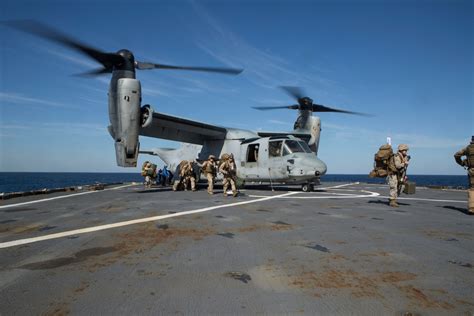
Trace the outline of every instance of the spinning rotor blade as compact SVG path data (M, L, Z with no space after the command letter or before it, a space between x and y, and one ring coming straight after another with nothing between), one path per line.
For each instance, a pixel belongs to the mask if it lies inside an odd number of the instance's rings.
M289 95L297 100L298 104L295 105L285 106L255 107L254 108L260 110L287 109L293 109L302 111L321 112L332 112L350 114L364 116L372 116L367 114L363 113L344 110L328 107L320 104L313 103L313 100L305 95L305 93L303 89L299 87L289 86L281 86L280 88L285 91Z
M112 68L101 68L97 69L75 75L75 76L86 77L99 76L97 75L107 74L112 72Z
M363 116L370 116L370 115L363 113L350 111L327 107L323 105L315 104L313 104L312 107L312 112L334 112L341 113L358 115Z
M197 67L175 66L162 64L158 64L145 62L141 62L137 61L136 64L136 68L141 70L146 69L165 69L184 70L199 71L210 72L214 72L228 74L232 74L236 75L242 73L243 69L228 68L214 67Z
M302 88L298 87L290 86L281 86L280 88L284 90L289 95L297 100L303 98L305 94Z
M111 69L113 65L123 63L125 58L115 53L107 53L85 45L63 34L44 24L34 20L14 20L10 21L5 21L1 23L24 32L28 33L57 42L58 43L80 51L103 65L105 69Z
M290 106L271 106L265 107L267 106L257 107L252 107L252 108L260 110L265 110L282 109L298 109L299 107L299 105L292 105Z

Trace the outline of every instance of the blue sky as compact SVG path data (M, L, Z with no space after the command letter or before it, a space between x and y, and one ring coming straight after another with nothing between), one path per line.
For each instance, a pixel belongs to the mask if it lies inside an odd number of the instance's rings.
M291 129L297 113L289 110L257 111L252 106L290 105L294 102L277 87L283 85L300 86L318 103L333 107L373 114L373 118L321 112L322 128L319 157L328 164L328 173L369 173L375 151L390 135L394 144L409 143L412 159L409 174L465 174L454 162L453 153L467 144L474 133L473 78L473 1L285 1L43 1L3 0L0 5L0 20L33 18L48 24L93 47L112 52L125 48L133 51L137 60L180 65L205 66L230 66L246 69L238 77L204 73L150 70L136 72L142 84L143 104L150 104L157 111L223 126L255 130L283 131ZM94 61L65 47L1 26L0 31L0 171L54 171L135 172L139 169L116 167L113 141L106 129L108 124L107 95L109 76L88 79L71 76L97 67ZM178 143L156 139L141 137L141 148L177 147ZM140 163L152 156L140 156Z

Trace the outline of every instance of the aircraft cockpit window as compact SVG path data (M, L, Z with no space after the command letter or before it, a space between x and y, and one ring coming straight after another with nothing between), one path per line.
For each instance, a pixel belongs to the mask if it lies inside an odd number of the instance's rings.
M281 155L281 150L283 141L270 141L269 144L269 157L280 157Z
M292 140L288 140L286 141L285 142L286 146L287 146L291 153L304 152L305 152L301 146L298 142L299 141Z
M257 162L258 158L259 144L251 144L248 146L247 157L247 162Z
M312 152L307 143L303 141L299 141L299 143L306 153L312 153Z

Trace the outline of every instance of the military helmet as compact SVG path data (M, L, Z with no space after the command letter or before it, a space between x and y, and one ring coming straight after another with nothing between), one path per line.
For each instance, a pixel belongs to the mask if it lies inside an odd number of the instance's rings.
M208 159L210 160L211 159L215 160L217 158L213 155L209 155Z
M409 150L408 145L404 144L400 144L398 147L398 151Z
M224 161L229 159L230 155L229 157L229 154L225 153L221 156L221 160L225 160Z

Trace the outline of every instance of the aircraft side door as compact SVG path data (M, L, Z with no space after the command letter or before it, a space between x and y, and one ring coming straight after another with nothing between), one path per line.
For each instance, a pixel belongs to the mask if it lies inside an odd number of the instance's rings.
M268 169L269 175L272 180L285 179L288 177L287 163L286 158L283 154L284 149L282 140L278 140L272 141L271 139L268 143Z
M261 177L260 173L261 163L259 157L262 153L262 149L259 142L254 143L246 144L241 145L241 149L240 158L241 158L240 173L241 177L248 180L259 180Z

